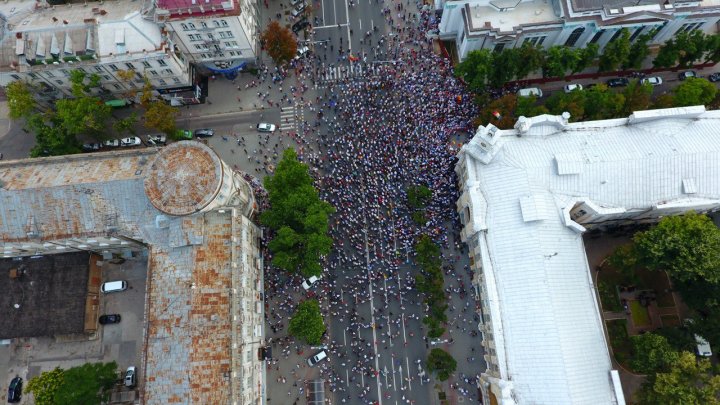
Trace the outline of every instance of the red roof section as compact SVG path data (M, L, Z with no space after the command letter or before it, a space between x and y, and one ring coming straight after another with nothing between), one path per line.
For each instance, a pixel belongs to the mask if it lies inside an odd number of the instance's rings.
M183 18L209 16L221 14L226 14L235 10L239 9L236 0L157 0L157 8L169 11L171 18ZM227 3L231 4L231 8L227 9L222 5Z

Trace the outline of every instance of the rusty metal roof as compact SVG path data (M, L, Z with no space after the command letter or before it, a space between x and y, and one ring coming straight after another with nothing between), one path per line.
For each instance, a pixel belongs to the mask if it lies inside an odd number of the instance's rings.
M150 168L151 172L145 179L145 191L152 204L159 210L170 215L187 215L200 211L214 199L221 187L223 175L223 166L217 154L207 146L201 143L190 141L182 141L170 145L162 149L155 159Z

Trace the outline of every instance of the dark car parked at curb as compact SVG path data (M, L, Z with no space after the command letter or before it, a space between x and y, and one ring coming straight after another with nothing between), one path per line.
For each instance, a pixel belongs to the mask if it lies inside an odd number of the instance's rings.
M310 24L307 20L306 18L302 18L302 19L292 25L292 31L296 34L297 34L301 31L310 26Z
M108 315L101 315L99 318L99 323L104 325L106 324L110 324L119 323L121 320L121 316L118 314L110 314Z
M17 375L15 378L13 378L9 386L8 393L8 403L13 403L20 402L22 394L22 389L23 379Z
M197 137L212 137L214 134L214 130L209 128L204 128L202 129L198 129L194 131L194 135Z
M708 80L711 82L716 82L720 81L720 72L716 72L708 76Z
M684 80L688 78L696 78L697 76L696 72L694 71L686 71L679 74L679 80Z
M615 78L607 80L607 85L610 87L619 87L626 86L629 84L629 80L626 78Z

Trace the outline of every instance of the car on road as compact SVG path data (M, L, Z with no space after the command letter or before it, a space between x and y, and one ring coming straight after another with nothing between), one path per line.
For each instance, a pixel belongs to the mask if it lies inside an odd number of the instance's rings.
M310 27L311 25L307 20L306 18L302 18L302 19L292 25L292 30L295 34L299 34L298 33L306 28Z
M539 98L543 96L542 90L538 88L534 87L530 88L525 88L518 90L517 94L520 96L525 97L530 97L534 96Z
M8 403L13 403L20 402L22 394L22 390L23 378L17 376L11 380L8 391L8 398L7 396Z
M711 82L716 82L720 81L720 72L716 72L716 73L711 74L708 76L708 80Z
M212 137L214 134L214 130L209 128L201 128L203 129L198 129L194 131L195 138L196 137Z
M120 145L120 141L117 139L113 139L111 140L107 140L102 144L106 147L119 147Z
M193 131L189 130L178 129L176 132L176 137L179 139L188 139L188 140L193 138Z
M119 323L121 320L121 316L118 314L107 314L105 315L101 315L99 318L99 323L104 325L107 324L112 324Z
M308 358L307 362L309 366L313 366L319 362L327 358L327 354L325 350L322 350L313 356L309 358Z
M292 14L291 12L292 17L297 17L302 14L305 11L306 5L304 1L301 3L293 9Z
M306 46L301 46L303 47L298 47L297 54L295 58L296 60L304 57L308 54L309 50L310 49Z
M142 142L140 138L136 136L125 138L124 138L120 140L120 145L124 147L134 146L138 146L142 144Z
M257 130L261 132L269 132L271 133L275 131L276 127L274 124L264 123L261 123L257 124Z
M155 134L151 135L147 135L147 142L148 144L153 146L162 145L166 145L166 135L162 134Z
M99 150L104 146L100 143L87 143L82 145L82 147L83 151L88 152L97 151Z
M304 0L292 0L291 2L291 6L294 7L298 5L299 4L304 2Z
M311 277L303 281L302 285L303 289L307 291L308 290L320 279L318 276L311 276Z
M663 82L662 78L661 77L653 76L655 77L650 77L642 79L642 83L644 84L647 83L652 85L655 86L661 85Z
M565 86L564 85L564 89L565 93L571 93L572 91L579 90L583 90L583 86L580 84L569 84Z
M686 72L681 72L679 75L679 80L684 80L688 78L696 78L697 76L697 75L695 71L684 71Z
M124 384L125 386L130 388L135 387L136 383L136 368L133 366L131 366L127 368L124 379Z
M606 84L610 87L621 87L626 86L629 84L629 80L626 78L614 78L607 80Z

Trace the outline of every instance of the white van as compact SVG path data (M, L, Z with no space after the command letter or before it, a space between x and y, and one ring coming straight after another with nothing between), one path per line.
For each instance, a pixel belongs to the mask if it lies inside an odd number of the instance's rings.
M534 87L530 87L532 88L524 88L519 90L517 94L520 96L525 97L535 96L539 98L543 96L541 89Z
M698 357L699 356L705 357L709 357L712 356L712 353L710 344L702 337L696 334L694 336L697 346L696 348Z
M323 350L311 357L307 360L309 366L313 366L319 362L327 358L327 354L325 350Z
M127 282L123 280L113 281L103 283L100 290L104 293L120 292L127 289Z

